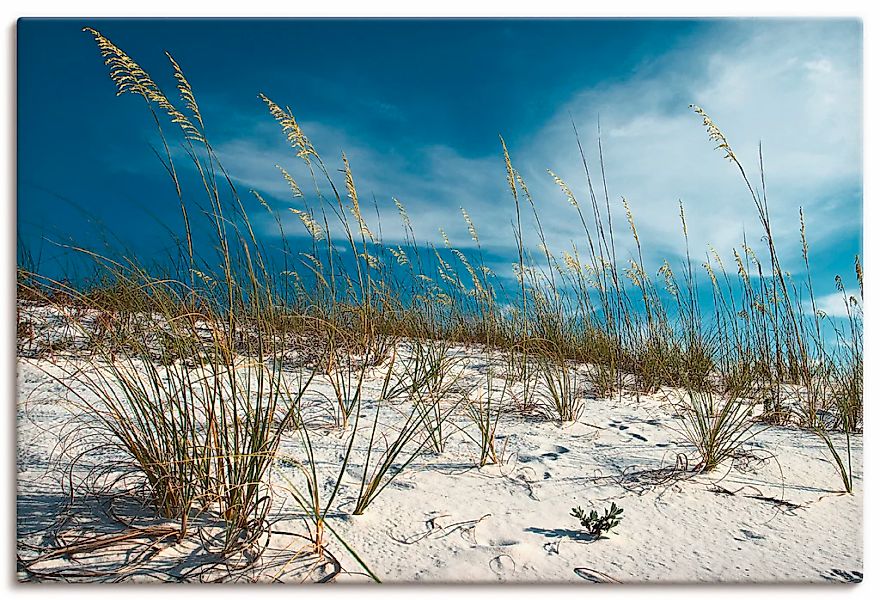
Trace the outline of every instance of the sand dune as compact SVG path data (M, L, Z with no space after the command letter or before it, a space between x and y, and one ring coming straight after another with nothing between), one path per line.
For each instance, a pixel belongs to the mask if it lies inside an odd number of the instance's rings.
M374 367L368 374L357 434L339 495L326 521L382 582L442 581L479 582L734 582L847 582L861 579L861 436L854 437L855 494L840 494L840 480L823 441L806 430L758 424L736 458L707 474L694 474L695 453L684 441L673 389L650 395L587 399L582 415L575 423L560 424L505 405L496 431L499 463L478 468L479 454L471 421L458 409L447 422L448 441L442 454L424 450L380 493L362 516L352 516L375 410L380 410L376 447L402 425L410 408L405 399L376 406L384 369ZM29 561L55 547L99 539L113 542L29 564L32 571L72 580L300 580L369 581L364 570L334 535L327 535L328 556L318 560L309 544L306 520L290 494L291 487L303 484L293 464L305 458L296 432L286 434L267 483L272 488L271 534L259 544L264 550L258 560L238 556L231 567L219 567L210 540L220 529L207 520L194 522L196 532L179 542L164 529L175 525L155 517L133 489L138 474L124 475L125 455L88 436L92 423L58 380L62 366L102 367L72 356L18 359L18 543L20 560ZM317 420L312 434L316 469L330 490L354 425L342 429ZM569 513L576 505L601 511L613 501L625 510L621 524L602 539L591 539ZM485 387L485 371L492 357L476 348L456 348L461 357L458 389ZM332 394L327 380L317 377L304 400L318 405ZM19 578L33 577L20 563Z

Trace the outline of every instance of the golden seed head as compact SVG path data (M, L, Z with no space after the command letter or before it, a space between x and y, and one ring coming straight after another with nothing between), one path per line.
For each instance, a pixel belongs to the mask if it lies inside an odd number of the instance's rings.
M323 239L323 229L310 213L293 208L289 209L298 216L300 220L309 232L313 239L317 241Z
M548 169L547 171L554 181L562 190L571 205L576 208L578 207L578 203L575 196L572 191L566 183L552 171Z
M151 104L155 104L169 116L172 122L180 127L186 139L199 142L205 142L203 134L192 122L171 103L147 73L123 51L95 29L87 27L83 30L90 33L95 39L102 57L110 71L110 77L117 87L117 95L128 93L140 95ZM177 63L168 55L175 70L175 76L179 83L179 87L186 103L201 124L201 117L191 89Z
M297 156L301 158L306 164L310 164L310 157L317 157L317 153L311 143L301 129L292 113L288 110L283 109L262 93L259 96L267 106L271 114L280 125L290 144L296 151Z

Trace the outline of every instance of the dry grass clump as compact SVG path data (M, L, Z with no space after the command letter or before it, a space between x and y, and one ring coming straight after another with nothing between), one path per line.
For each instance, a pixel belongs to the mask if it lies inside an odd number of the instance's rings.
M684 423L683 432L688 441L696 448L700 458L694 469L699 472L712 471L723 462L734 457L744 444L757 433L753 428L755 421L753 414L754 403L728 392L720 394L708 391L687 390L687 401L680 404L679 408L684 414Z
M576 365L571 365L564 355L549 343L542 343L534 353L534 361L537 378L537 384L533 392L539 399L540 411L549 418L565 422L577 421L585 409L585 400L590 392L586 376L578 370Z

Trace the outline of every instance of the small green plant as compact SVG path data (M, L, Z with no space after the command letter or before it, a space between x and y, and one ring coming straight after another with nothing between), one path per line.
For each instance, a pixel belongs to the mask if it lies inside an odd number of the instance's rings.
M620 524L622 518L623 508L617 507L616 503L612 502L611 506L605 509L604 515L600 516L596 510L591 510L588 515L580 506L572 509L571 515L579 520L581 525L586 529L588 533L594 536L599 537L608 532Z

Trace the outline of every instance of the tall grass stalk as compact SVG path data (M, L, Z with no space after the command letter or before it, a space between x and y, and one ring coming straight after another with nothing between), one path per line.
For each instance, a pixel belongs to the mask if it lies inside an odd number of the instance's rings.
M495 368L491 363L491 358L487 356L487 368L483 386L464 400L467 415L475 426L477 431L476 436L468 435L477 445L479 450L478 466L482 467L488 464L499 464L501 457L496 442L496 431L504 409L504 400L509 390L509 380L504 377L497 377L494 373ZM500 391L495 384L499 379L502 383Z

